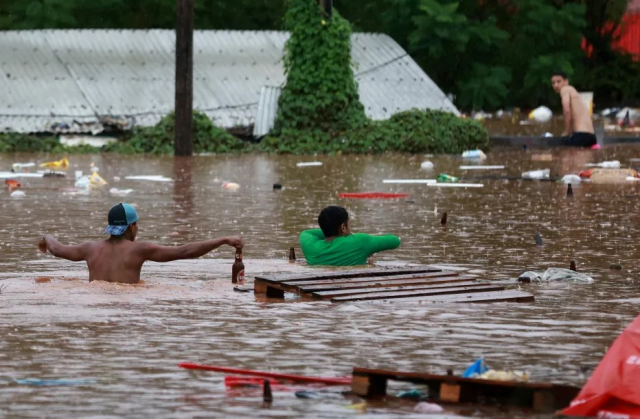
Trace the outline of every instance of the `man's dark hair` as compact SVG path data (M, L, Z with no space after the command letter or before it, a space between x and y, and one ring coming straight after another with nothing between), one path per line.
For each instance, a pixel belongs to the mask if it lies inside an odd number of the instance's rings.
M349 218L346 209L338 206L329 206L322 210L318 218L318 223L325 237L325 238L338 236L340 227L342 224L347 222Z
M557 70L552 73L552 77L557 76L559 76L566 80L567 78L568 80L568 76L564 71L558 70Z

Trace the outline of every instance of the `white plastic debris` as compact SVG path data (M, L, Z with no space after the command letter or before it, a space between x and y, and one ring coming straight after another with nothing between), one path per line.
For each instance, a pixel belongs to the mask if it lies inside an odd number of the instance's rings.
M542 123L547 122L552 118L553 114L549 108L545 106L541 106L536 108L529 113L528 118Z
M437 180L433 179L386 179L382 182L388 184L432 184L437 182Z
M640 181L640 178L638 178L631 176L626 177L626 180L629 181Z
M113 182L118 182L122 179L118 176L114 176L113 180L115 181Z
M27 163L13 163L12 165L12 169L16 172L18 172L25 169L26 168L34 167L36 165L35 162L29 162Z
M44 176L44 172L42 173L27 173L15 172L17 173L11 172L0 172L0 179L22 178L41 178Z
M581 183L582 180L581 180L580 176L574 174L564 175L560 182L567 184L577 184Z
M591 163L587 164L588 167L592 167L611 168L618 168L622 167L620 161L615 160L613 161L606 161L598 163Z
M295 165L298 167L302 167L317 166L321 166L324 164L321 162L300 162Z
M74 186L77 188L83 189L87 189L91 186L91 182L89 176L82 176L75 182Z
M81 178L82 176L83 178L83 171L80 170L76 170L75 173L75 178L76 180Z
M439 413L444 412L444 410L440 405L433 403L424 402L420 402L414 406L414 412L419 413Z
M241 186L237 183L233 182L223 182L222 187L222 188L226 190L235 191L239 189L240 187Z
M549 179L550 175L550 169L542 169L540 170L536 170L524 172L522 174L522 178L525 179L538 180L545 179Z
M478 149L474 150L468 150L463 152L462 154L462 158L467 159L479 159L481 160L486 159L486 155L482 150Z
M129 194L134 191L132 190L134 189L125 189L111 188L109 191L111 195L118 196L124 196Z
M22 198L26 196L26 195L23 191L17 190L13 192L10 195L11 198Z
M594 279L585 274L568 269L560 268L550 268L543 272L538 272L528 271L523 273L519 278L526 278L533 282L549 282L562 281L573 282L594 283Z
M421 169L426 170L430 170L434 168L434 164L430 161L425 161L421 163Z
M549 132L545 132L542 136L544 138L552 138L554 135L553 134Z
M152 181L165 182L169 182L173 180L170 178L165 177L161 175L141 175L139 176L126 176L125 179L130 180L143 180Z
M505 166L501 165L464 165L459 167L460 170L500 170L505 169Z

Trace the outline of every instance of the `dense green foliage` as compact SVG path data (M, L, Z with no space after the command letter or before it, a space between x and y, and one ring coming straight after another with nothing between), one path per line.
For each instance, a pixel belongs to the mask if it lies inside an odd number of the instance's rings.
M155 154L173 154L174 149L175 125L175 119L173 113L163 118L154 127L135 127L130 134L120 141L106 145L103 150L107 152L114 152L124 154L150 153ZM193 121L193 149L195 153L226 153L247 149L248 145L220 128L216 127L206 115L198 112L194 112Z
M549 86L549 70L560 67L572 76L572 83L582 90L594 90L598 104L605 104L609 101L631 101L640 97L640 62L612 49L612 43L619 35L628 0L334 0L334 7L360 31L387 33L403 46L444 91L456 94L456 105L466 108L548 105L559 102ZM0 29L79 28L174 28L176 0L0 0ZM280 30L284 28L286 0L195 0L196 29ZM591 50L587 57L580 49L583 37ZM335 19L327 31L339 29ZM316 22L308 30L318 30Z
M316 153L338 154L345 153L362 153L373 154L385 152L428 153L459 153L465 150L480 148L487 149L489 145L489 137L485 128L477 121L460 118L450 113L430 110L412 110L399 113L384 121L372 121L361 127L330 135L320 130L310 131L302 135L274 137L266 137L262 143L264 149L281 153L311 154Z
M36 152L76 154L94 153L99 151L99 148L87 145L73 146L65 146L58 141L57 137L51 136L36 136L25 134L10 133L8 134L0 134L0 153L25 152Z
M334 137L344 131L364 126L368 122L362 105L359 100L358 88L352 71L350 38L351 34L350 24L337 13L330 18L314 0L290 0L286 18L286 28L291 31L291 36L285 46L284 64L287 80L279 99L278 113L272 135L280 136L281 141L299 142L304 137L318 137L318 141Z

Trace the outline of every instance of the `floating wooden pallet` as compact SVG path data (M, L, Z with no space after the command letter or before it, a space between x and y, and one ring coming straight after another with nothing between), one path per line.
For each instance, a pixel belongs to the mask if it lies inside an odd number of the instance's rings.
M552 412L568 406L581 389L576 387L556 384L501 381L465 378L451 375L439 375L359 368L354 368L352 379L352 391L361 396L369 398L382 397L386 396L387 380L394 380L426 385L429 390L429 399L441 403L467 403L494 404L530 408L538 412Z
M335 303L361 301L399 300L406 301L447 302L459 303L509 301L525 302L534 300L533 295L521 291L507 290L501 285L478 282L475 277L447 270L426 266L427 267L391 269L368 269L337 271L311 275L297 275L293 274L268 277L256 277L254 284L254 293L273 298L284 298L285 292L294 293L306 298L331 301Z

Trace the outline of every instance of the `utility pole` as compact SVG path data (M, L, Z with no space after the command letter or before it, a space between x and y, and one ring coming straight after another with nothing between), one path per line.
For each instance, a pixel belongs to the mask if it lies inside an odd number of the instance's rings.
M175 128L174 151L175 156L192 156L193 99L193 42L194 20L194 0L177 0L176 52L175 95Z

